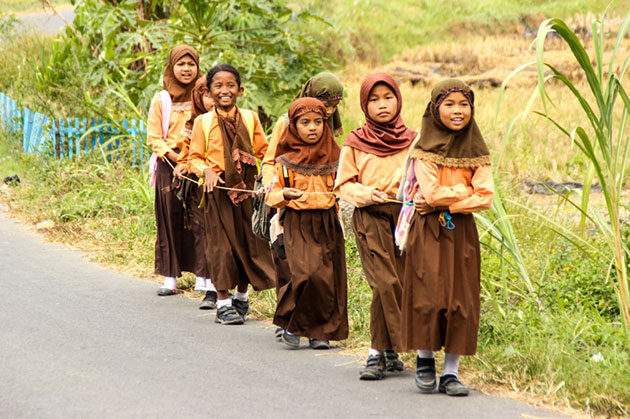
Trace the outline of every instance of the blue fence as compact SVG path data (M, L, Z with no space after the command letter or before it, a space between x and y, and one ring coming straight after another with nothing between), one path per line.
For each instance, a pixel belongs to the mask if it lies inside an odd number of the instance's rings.
M145 121L136 119L107 122L99 120L84 118L61 118L55 119L19 106L16 102L0 92L0 129L11 134L21 133L23 151L27 153L37 153L49 155L59 158L74 158L87 153L95 149L102 150L107 156L111 157L113 151L128 153L134 164L139 164L147 160L150 154L150 150L146 145L146 126Z

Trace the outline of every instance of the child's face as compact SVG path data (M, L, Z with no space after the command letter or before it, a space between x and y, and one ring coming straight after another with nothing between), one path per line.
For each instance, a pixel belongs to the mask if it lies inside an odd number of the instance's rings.
M297 118L296 124L297 132L301 140L308 144L315 144L321 139L324 127L324 120L322 116L315 112L309 112Z
M382 124L390 122L395 117L398 104L397 98L393 90L387 84L377 83L372 89L369 94L367 107L368 115L374 121Z
M326 109L327 118L330 118L334 113L337 109L338 103L339 105L340 100L321 100L324 105Z
M203 105L206 110L207 111L211 110L214 106L214 101L211 96L209 91L206 89L202 95L202 99Z
M210 94L216 106L223 111L229 111L236 105L237 98L241 96L244 90L238 83L234 74L228 71L220 71L213 76L210 88Z
M457 131L461 130L467 126L471 119L472 110L468 99L460 92L453 92L448 95L441 104L438 109L441 122L449 129Z
M198 67L193 58L188 55L185 55L176 62L173 68L174 75L177 81L183 84L188 84L192 82L196 77L198 72Z

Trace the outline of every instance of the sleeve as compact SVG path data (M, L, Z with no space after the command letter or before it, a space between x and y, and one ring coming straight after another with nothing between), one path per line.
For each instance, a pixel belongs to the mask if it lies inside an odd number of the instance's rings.
M177 166L186 166L190 170L188 166L189 146L189 141L190 140L186 139L181 141L182 146L181 146L177 161Z
M453 213L470 213L490 208L493 199L494 187L491 166L488 166L477 167L472 177L471 183L473 194L470 196L449 206L449 211Z
M449 206L468 197L471 193L467 187L462 183L455 184L454 186L441 186L439 179L439 170L437 164L418 159L414 161L417 180L420 191L429 205L433 207L440 207Z
M205 146L206 140L203 132L202 121L202 116L198 116L194 121L191 137L188 156L189 169L199 177L202 177L204 170L208 167L205 160L205 152L206 154Z
M375 188L364 185L359 182L359 170L356 161L355 150L350 147L343 147L341 151L337 175L333 191L337 197L348 202L357 207L363 207L373 204L372 197L372 193Z
M286 124L284 119L282 116L279 121L275 125L272 132L268 146L268 148L262 161L262 179L264 187L268 187L276 173L274 159L279 141L286 128Z
M268 149L268 145L265 134L259 119L258 115L254 112L254 128L253 145L255 152L255 157L258 159L263 159Z
M276 208L282 208L286 206L290 202L284 199L283 192L283 186L278 182L274 182L271 191L267 194L266 199L266 205ZM280 166L281 165L277 164L272 167L273 171L272 177L275 176L281 176L280 171Z
M162 113L160 96L159 94L154 97L147 123L147 142L153 151L161 158L171 150L167 145L162 134Z

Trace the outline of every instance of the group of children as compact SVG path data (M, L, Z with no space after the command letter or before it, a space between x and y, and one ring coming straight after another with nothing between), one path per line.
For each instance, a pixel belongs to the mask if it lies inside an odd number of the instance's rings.
M154 98L149 116L148 141L154 152L157 234L154 272L165 277L158 295L175 294L177 277L185 270L197 276L195 289L206 293L199 308L216 310L215 322L223 324L243 324L249 312L248 289L262 290L277 287L277 306L274 317L276 338L290 347L298 347L303 336L313 349L329 349L331 340L342 340L348 337L347 286L344 236L338 217L338 198L354 205L352 225L365 275L373 293L370 314L371 347L359 379L380 380L389 372L404 370L398 352L417 350L416 384L421 392L434 392L437 384L434 351L445 349L444 369L438 384L439 391L454 396L468 395L468 389L458 378L459 355L472 355L476 352L480 305L480 247L472 212L488 208L492 203L493 187L488 149L474 119L474 94L467 84L452 78L436 85L424 115L420 135L406 126L401 117L402 96L395 80L385 72L371 75L361 85L360 102L366 123L350 133L340 149L334 137L344 134L337 106L343 97L343 85L331 72L320 73L309 80L273 128L269 144L256 113L237 107L237 98L244 93L239 72L229 64L218 64L200 78L198 54L188 45L172 49L163 79L165 89ZM265 201L269 234L253 234L253 198Z

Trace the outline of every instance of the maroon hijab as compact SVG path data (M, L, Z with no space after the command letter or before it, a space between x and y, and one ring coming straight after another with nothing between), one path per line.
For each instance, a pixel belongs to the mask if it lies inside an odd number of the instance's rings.
M416 137L417 133L406 126L402 119L401 113L402 105L402 97L397 83L389 74L383 73L377 73L369 76L365 79L361 86L360 93L360 101L362 110L366 118L366 123L362 126L352 131L349 135L344 145L357 149L364 152L376 155L381 157L395 154L408 148L411 143ZM389 122L385 124L378 123L370 118L367 108L369 96L373 88L378 83L383 83L390 87L396 96L398 102L395 117Z

